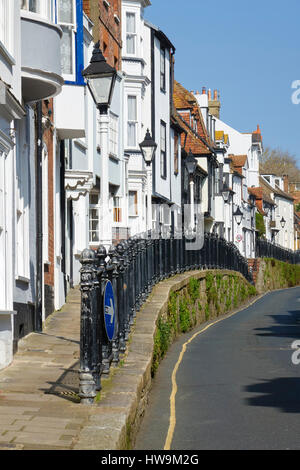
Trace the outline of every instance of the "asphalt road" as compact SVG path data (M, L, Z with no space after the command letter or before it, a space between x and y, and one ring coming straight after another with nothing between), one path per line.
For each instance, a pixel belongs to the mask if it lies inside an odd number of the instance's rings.
M176 423L171 446L171 450L242 450L263 449L267 450L300 449L300 365L292 364L292 343L296 340L300 340L300 287L269 293L247 309L214 325L201 334L189 344L179 367L176 378L178 389L176 396ZM163 450L168 431L170 412L171 376L183 345L195 332L183 336L173 344L159 368L150 396L150 402L138 436L135 449L152 450Z

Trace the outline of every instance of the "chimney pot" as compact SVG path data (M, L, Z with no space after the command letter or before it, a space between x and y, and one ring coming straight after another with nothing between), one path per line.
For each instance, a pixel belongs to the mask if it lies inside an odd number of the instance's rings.
M206 87L203 87L202 90L202 94L206 94Z
M217 101L218 99L218 91L216 90L214 90L214 100Z
M211 91L209 88L208 93L208 100L211 101L212 96Z

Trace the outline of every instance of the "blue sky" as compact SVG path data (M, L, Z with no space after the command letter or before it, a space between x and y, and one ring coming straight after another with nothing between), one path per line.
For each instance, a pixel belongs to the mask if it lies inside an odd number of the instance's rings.
M253 131L259 123L263 136L264 146L286 150L296 157L300 167L300 104L296 105L292 103L292 82L300 79L300 39L299 34L300 0L253 0L249 3L238 0L215 0L211 2L200 0L152 0L152 5L145 10L145 17L163 31L169 38L176 48L175 79L188 89L201 91L203 86L219 90L222 104L221 119L241 132Z

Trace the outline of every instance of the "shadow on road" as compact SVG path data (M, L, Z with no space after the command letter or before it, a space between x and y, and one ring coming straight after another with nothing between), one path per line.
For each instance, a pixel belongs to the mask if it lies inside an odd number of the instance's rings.
M286 377L284 378L278 378L270 380L266 380L256 384L250 385L245 387L244 390L249 393L257 394L257 396L251 397L246 399L247 404L251 406L271 407L280 409L282 412L289 413L296 413L300 412L300 378L296 377Z
M254 329L257 336L266 337L292 338L300 340L300 310L295 310L293 311L289 311L284 315L269 315L270 318L272 318L275 325L264 328L258 328Z

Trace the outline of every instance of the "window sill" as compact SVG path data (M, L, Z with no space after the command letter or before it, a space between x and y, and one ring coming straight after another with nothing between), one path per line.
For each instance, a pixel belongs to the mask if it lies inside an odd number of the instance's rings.
M130 218L138 218L139 216L139 214L135 214L137 215L129 215Z
M15 315L17 315L17 311L10 311L0 310L0 316Z

